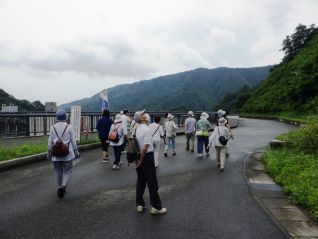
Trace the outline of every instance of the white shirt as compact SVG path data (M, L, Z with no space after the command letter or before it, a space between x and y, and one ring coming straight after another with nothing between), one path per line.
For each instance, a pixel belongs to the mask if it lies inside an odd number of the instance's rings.
M114 127L118 128L119 141L117 143L110 141L110 145L113 146L119 146L123 144L124 142L124 136L127 135L127 127L125 127L125 126L122 122L120 123L115 124L117 125L112 124L112 125L109 132L110 134L113 131Z
M196 128L196 119L193 117L188 117L185 121L185 133L191 133L195 132Z
M178 128L173 120L170 120L166 122L165 125L166 137L172 137L172 135Z
M126 116L128 115L123 114L121 117L122 122L123 124L126 128L130 125L131 121L130 117Z
M230 139L231 134L228 128L224 126L216 126L212 134L209 139L209 143L213 145L211 146L220 146L224 147L224 145L223 145L219 142L219 138L220 136L224 136L226 139Z
M149 125L150 130L152 134L153 141L157 141L155 142L161 141L161 137L165 136L164 135L164 131L161 125L160 125L156 123L153 123Z
M151 131L149 127L147 125L143 124L138 124L138 126L136 130L136 137L140 147L140 149L141 151L144 145L148 145L147 149L147 153L152 152L153 152L154 148L153 147L153 143Z
M50 130L50 135L48 141L48 147L50 151L57 140L59 135L64 144L69 144L69 153L68 155L64 157L60 157L52 156L52 161L67 161L71 160L75 158L74 150L77 151L77 147L75 137L72 126L67 124L66 122L57 122L54 126L58 134L58 135L58 137L55 131L52 126ZM68 126L63 136L62 137L63 132L67 125L69 125Z

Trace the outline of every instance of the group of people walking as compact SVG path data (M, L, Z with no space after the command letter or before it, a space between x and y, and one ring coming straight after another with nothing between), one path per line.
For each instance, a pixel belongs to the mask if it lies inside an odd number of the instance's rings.
M159 165L160 151L161 140L165 143L164 153L164 157L168 157L168 153L172 152L172 156L176 156L176 147L175 140L178 128L174 121L174 116L168 112L165 116L164 125L160 124L161 120L161 116L155 116L152 124L150 115L144 111L138 111L134 114L133 121L129 118L127 109L114 116L114 121L111 119L109 110L104 110L101 117L96 126L102 147L102 163L108 163L110 159L109 146L113 146L114 158L112 168L117 171L122 166L121 156L125 151L125 145L133 136L136 137L139 147L140 154L138 159L135 163L137 175L136 196L136 202L137 212L142 213L145 209L145 203L143 199L143 195L147 183L149 189L151 208L150 214L163 214L167 212L167 209L162 207L160 197L158 193L158 183L156 173L156 169ZM199 120L197 121L192 111L188 111L188 117L185 121L186 150L194 154L195 148L195 142L197 139L197 148L198 158L203 158L203 151L207 157L211 147L215 147L217 164L221 172L224 170L225 159L228 155L226 142L233 136L230 130L228 122L226 118L225 111L219 110L217 120L216 127L212 129L212 124L208 121L209 115L205 112L202 113ZM71 125L67 124L68 116L64 110L59 110L56 114L56 124L51 128L48 146L49 151L48 156L53 162L56 180L58 197L63 198L65 193L72 169L72 159L79 159L79 154ZM213 130L213 134L209 137L209 132Z

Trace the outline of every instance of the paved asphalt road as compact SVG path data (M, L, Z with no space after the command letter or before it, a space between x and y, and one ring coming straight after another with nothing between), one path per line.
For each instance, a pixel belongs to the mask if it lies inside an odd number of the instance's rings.
M56 197L52 165L48 162L42 162L0 173L0 239L15 238L137 238L276 238L285 238L285 236L270 218L260 207L251 195L243 173L243 163L248 154L264 148L274 136L292 129L289 125L273 121L245 119L241 119L239 128L234 130L235 141L230 142L231 157L226 163L226 168L223 174L217 170L216 165L214 151L210 157L200 160L184 149L184 136L177 137L177 156L162 157L158 171L161 198L164 206L168 208L168 214L161 216L150 216L149 211L149 200L147 191L145 199L148 207L146 213L140 214L135 213L135 187L136 175L134 167L125 165L118 171L113 171L110 164L103 165L99 159L99 150L93 150L82 153L82 161L75 167L66 197L61 200Z

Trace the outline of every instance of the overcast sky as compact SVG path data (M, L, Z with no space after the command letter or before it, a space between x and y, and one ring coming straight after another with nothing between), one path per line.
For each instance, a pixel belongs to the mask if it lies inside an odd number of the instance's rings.
M286 35L290 35L299 23L307 25L318 23L318 0L160 0L156 1L148 0L85 0L0 0L0 88L20 99L47 101L54 101L59 104L91 96L103 89L125 83L130 83L155 77L202 67L213 68L222 66L233 67L245 67L260 66L278 63L282 60L281 44Z

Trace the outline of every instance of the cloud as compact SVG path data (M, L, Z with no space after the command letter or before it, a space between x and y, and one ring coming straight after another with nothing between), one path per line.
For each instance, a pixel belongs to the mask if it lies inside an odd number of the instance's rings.
M56 99L60 104L71 99L89 96L105 88L124 83L129 83L154 77L193 69L199 67L216 67L220 66L237 67L247 67L280 63L282 55L279 51L283 39L292 32L298 23L308 24L317 23L318 4L316 0L261 0L257 1L245 0L199 0L195 1L187 0L136 1L122 0L93 0L89 2L82 0L50 1L31 0L27 1L12 0L8 1L0 1L0 85L12 90L11 93L21 98L47 100ZM72 88L72 91L58 88L62 83ZM33 94L33 89L40 86L41 90ZM50 85L50 91L43 90ZM24 89L18 90L20 84Z

